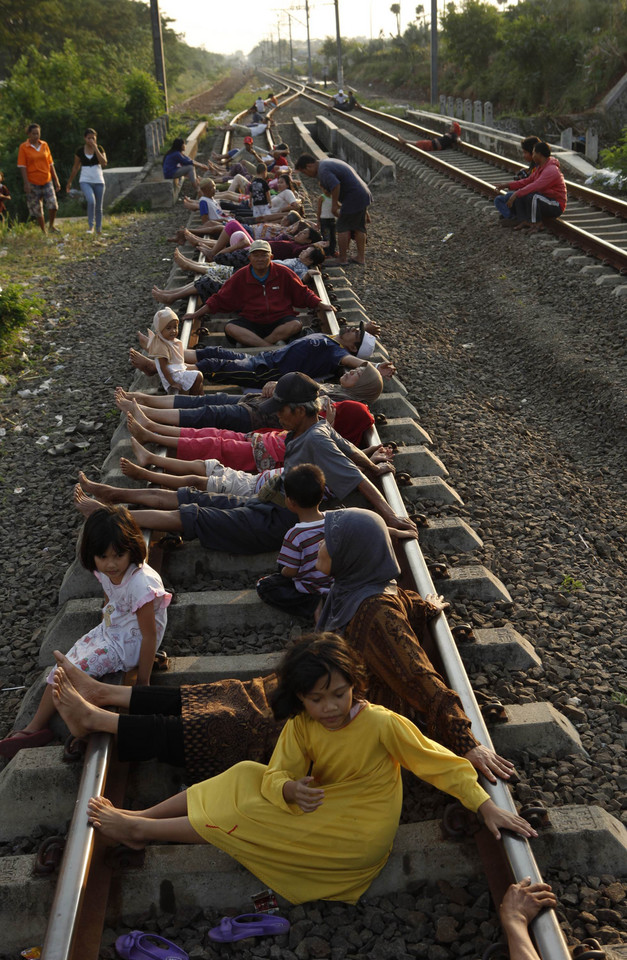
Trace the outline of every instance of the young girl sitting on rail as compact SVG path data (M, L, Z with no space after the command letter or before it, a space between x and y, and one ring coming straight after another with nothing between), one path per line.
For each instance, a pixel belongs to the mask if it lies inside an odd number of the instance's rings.
M203 391L203 374L195 368L184 362L184 349L182 341L177 337L179 322L178 317L171 308L165 307L156 312L153 319L152 329L149 333L146 349L149 356L154 360L159 377L166 393L179 392L201 395Z
M160 646L167 623L167 608L172 597L164 588L161 578L145 561L146 547L141 530L125 507L107 506L93 513L84 526L80 547L80 558L84 567L94 573L104 589L103 615L100 624L76 642L66 655L69 660L92 677L138 668L137 679L138 684L148 684L156 650ZM56 666L47 677L48 685L33 719L21 731L14 731L0 742L0 757L11 758L21 749L47 745L55 736L47 726L55 712L52 693Z
M276 719L289 717L267 767L247 760L144 811L117 810L101 796L89 802L89 820L108 837L139 849L149 842L210 843L232 855L258 878L293 904L321 898L355 903L386 864L398 825L402 799L401 766L460 800L469 810L478 811L497 840L505 828L528 838L537 834L524 819L496 806L480 785L471 764L426 737L405 717L363 700L364 678L363 665L344 642L332 633L306 639L286 653L279 671L279 685L272 704Z

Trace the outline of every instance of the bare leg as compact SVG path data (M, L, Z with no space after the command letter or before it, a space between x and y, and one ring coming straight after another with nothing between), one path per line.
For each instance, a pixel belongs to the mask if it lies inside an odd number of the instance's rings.
M343 264L347 263L347 256L350 239L350 232L346 231L337 234L338 248L338 262Z
M119 715L92 704L82 697L70 681L62 667L59 667L55 673L53 689L53 703L74 737L83 737L93 732L105 732L117 735L119 720ZM108 686L106 683L100 686Z
M356 262L362 264L365 262L366 234L358 230L355 235L355 241L357 248L357 255Z
M179 248L176 248L174 252L174 259L178 266L179 266L183 269L200 274L206 274L207 270L206 265L186 257L180 252Z
M127 413L127 423L130 434L142 443L154 443L162 445L172 449L177 449L181 428L154 423L154 430L145 427L134 417L132 413Z
M53 700L51 684L47 684L41 700L33 719L23 728L23 732L27 733L31 733L42 730L47 728L51 719L56 711L56 708Z
M80 483L77 483L74 488L73 500L76 507L82 515L86 518L90 516L99 509L103 507L104 503L90 498L85 495Z
M132 438L132 443L133 451L140 466L145 467L152 465L163 470L168 473L180 476L188 473L192 473L198 476L205 476L205 461L200 459L190 461L168 457L164 457L157 454L152 454L147 450L136 440Z
M198 396L202 396L204 393L204 378L201 372L199 370L194 384L189 391L189 395Z
M132 347L129 351L129 358L132 365L147 375L152 376L156 375L156 365L154 361L140 353Z
M177 794L176 799L183 798L185 810L183 814L176 812L171 817L159 818L149 817L115 809L109 801L101 797L92 798L88 804L88 814L90 822L106 837L117 842L121 842L132 848L141 849L150 841L188 843L201 843L205 842L192 827L186 813L186 794ZM178 803L174 809L178 811Z
M266 342L272 345L277 343L280 339L286 341L300 333L304 325L298 320L293 320L282 324L266 336Z
M268 340L262 338L253 332L245 328L238 326L236 323L230 322L225 325L225 332L234 339L243 345L248 346L263 346L268 347L272 345Z
M161 303L169 305L175 302L176 300L186 298L196 292L193 282L171 290L166 290L153 286L151 293L154 299Z
M130 503L148 507L157 510L170 511L178 508L178 500L175 492L160 490L155 488L134 490L126 488L118 488L104 484L89 481L83 472L79 472L80 484L76 484L78 489L83 488L82 493L92 493L103 502L114 503ZM102 504L94 499L91 503L97 503L99 508Z
M122 387L117 387L115 391L115 399L116 403L120 409L127 413L127 408L121 406L120 401L128 401L137 400L138 403L144 406L171 410L174 406L174 396L166 395L155 395L138 392L125 391Z
M149 417L153 424L156 432L156 425L175 427L178 428L180 425L180 408L172 408L140 407L140 409L144 415Z
M127 708L130 703L132 688L128 686L103 683L91 677L77 667L60 651L56 650L53 653L58 666L63 668L64 673L76 691L80 694L83 699L96 706L113 706Z
M158 484L171 490L175 490L187 486L193 486L201 490L207 490L207 480L206 476L190 474L182 475L177 475L165 473L156 473L134 464L125 458L120 458L120 464L122 473L135 479ZM182 462L189 468L189 463Z

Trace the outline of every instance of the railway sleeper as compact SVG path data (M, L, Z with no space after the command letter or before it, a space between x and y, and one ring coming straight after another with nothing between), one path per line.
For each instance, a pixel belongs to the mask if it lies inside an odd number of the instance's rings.
M169 913L190 909L215 910L217 914L242 910L259 886L259 881L235 861L211 846L148 846L141 867L122 869L114 874L106 922L112 927L127 918L144 914L152 908ZM543 830L533 846L541 871L559 864L562 870L585 875L621 874L627 871L627 829L600 807L567 806L549 810L551 828ZM434 820L400 826L388 862L369 890L368 897L384 896L395 892L415 890L419 883L431 881L434 876L452 883L457 878L474 878L482 872L481 862L472 839L457 841L442 838L441 821ZM54 893L55 875L36 877L33 872L33 855L4 858L0 860L0 897L4 905L3 944L5 950L14 951L23 947L25 929L31 939L42 939Z

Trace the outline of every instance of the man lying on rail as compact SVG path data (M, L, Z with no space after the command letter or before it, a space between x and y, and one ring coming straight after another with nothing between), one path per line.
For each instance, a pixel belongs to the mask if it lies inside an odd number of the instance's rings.
M156 489L135 490L91 482L81 472L75 491L75 505L87 517L100 506L100 502L128 503L146 508L132 511L141 528L178 533L185 539L199 539L202 545L210 549L238 554L257 553L278 550L287 531L295 523L295 516L285 505L280 476L263 487L258 496L247 500L230 496L202 494L188 487L175 492ZM281 426L288 431L284 463L285 471L300 463L316 463L323 471L333 495L341 500L357 490L384 519L387 526L417 535L415 525L407 517L398 517L369 478L375 478L394 469L388 464L375 464L359 449L336 433L325 421L319 421L319 385L305 374L293 372L278 381L273 397L265 403L278 416Z

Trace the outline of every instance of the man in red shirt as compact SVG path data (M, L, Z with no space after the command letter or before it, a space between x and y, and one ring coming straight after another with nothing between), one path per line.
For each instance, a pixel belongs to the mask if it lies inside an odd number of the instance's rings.
M316 308L321 319L329 308L335 312L335 308L322 303L319 297L306 287L289 268L273 262L270 244L263 240L256 240L248 247L250 265L237 270L218 292L212 295L195 313L187 315L183 319L201 317L209 313L237 313L237 319L226 324L225 333L229 339L247 346L269 347L298 335L303 327L303 322L294 315L294 307Z
M46 233L44 214L44 204L49 213L49 231L55 233L61 232L54 226L58 205L56 194L61 188L52 157L47 143L40 138L40 126L34 123L27 127L27 140L20 145L17 164L22 176L30 215L36 219L42 231Z

